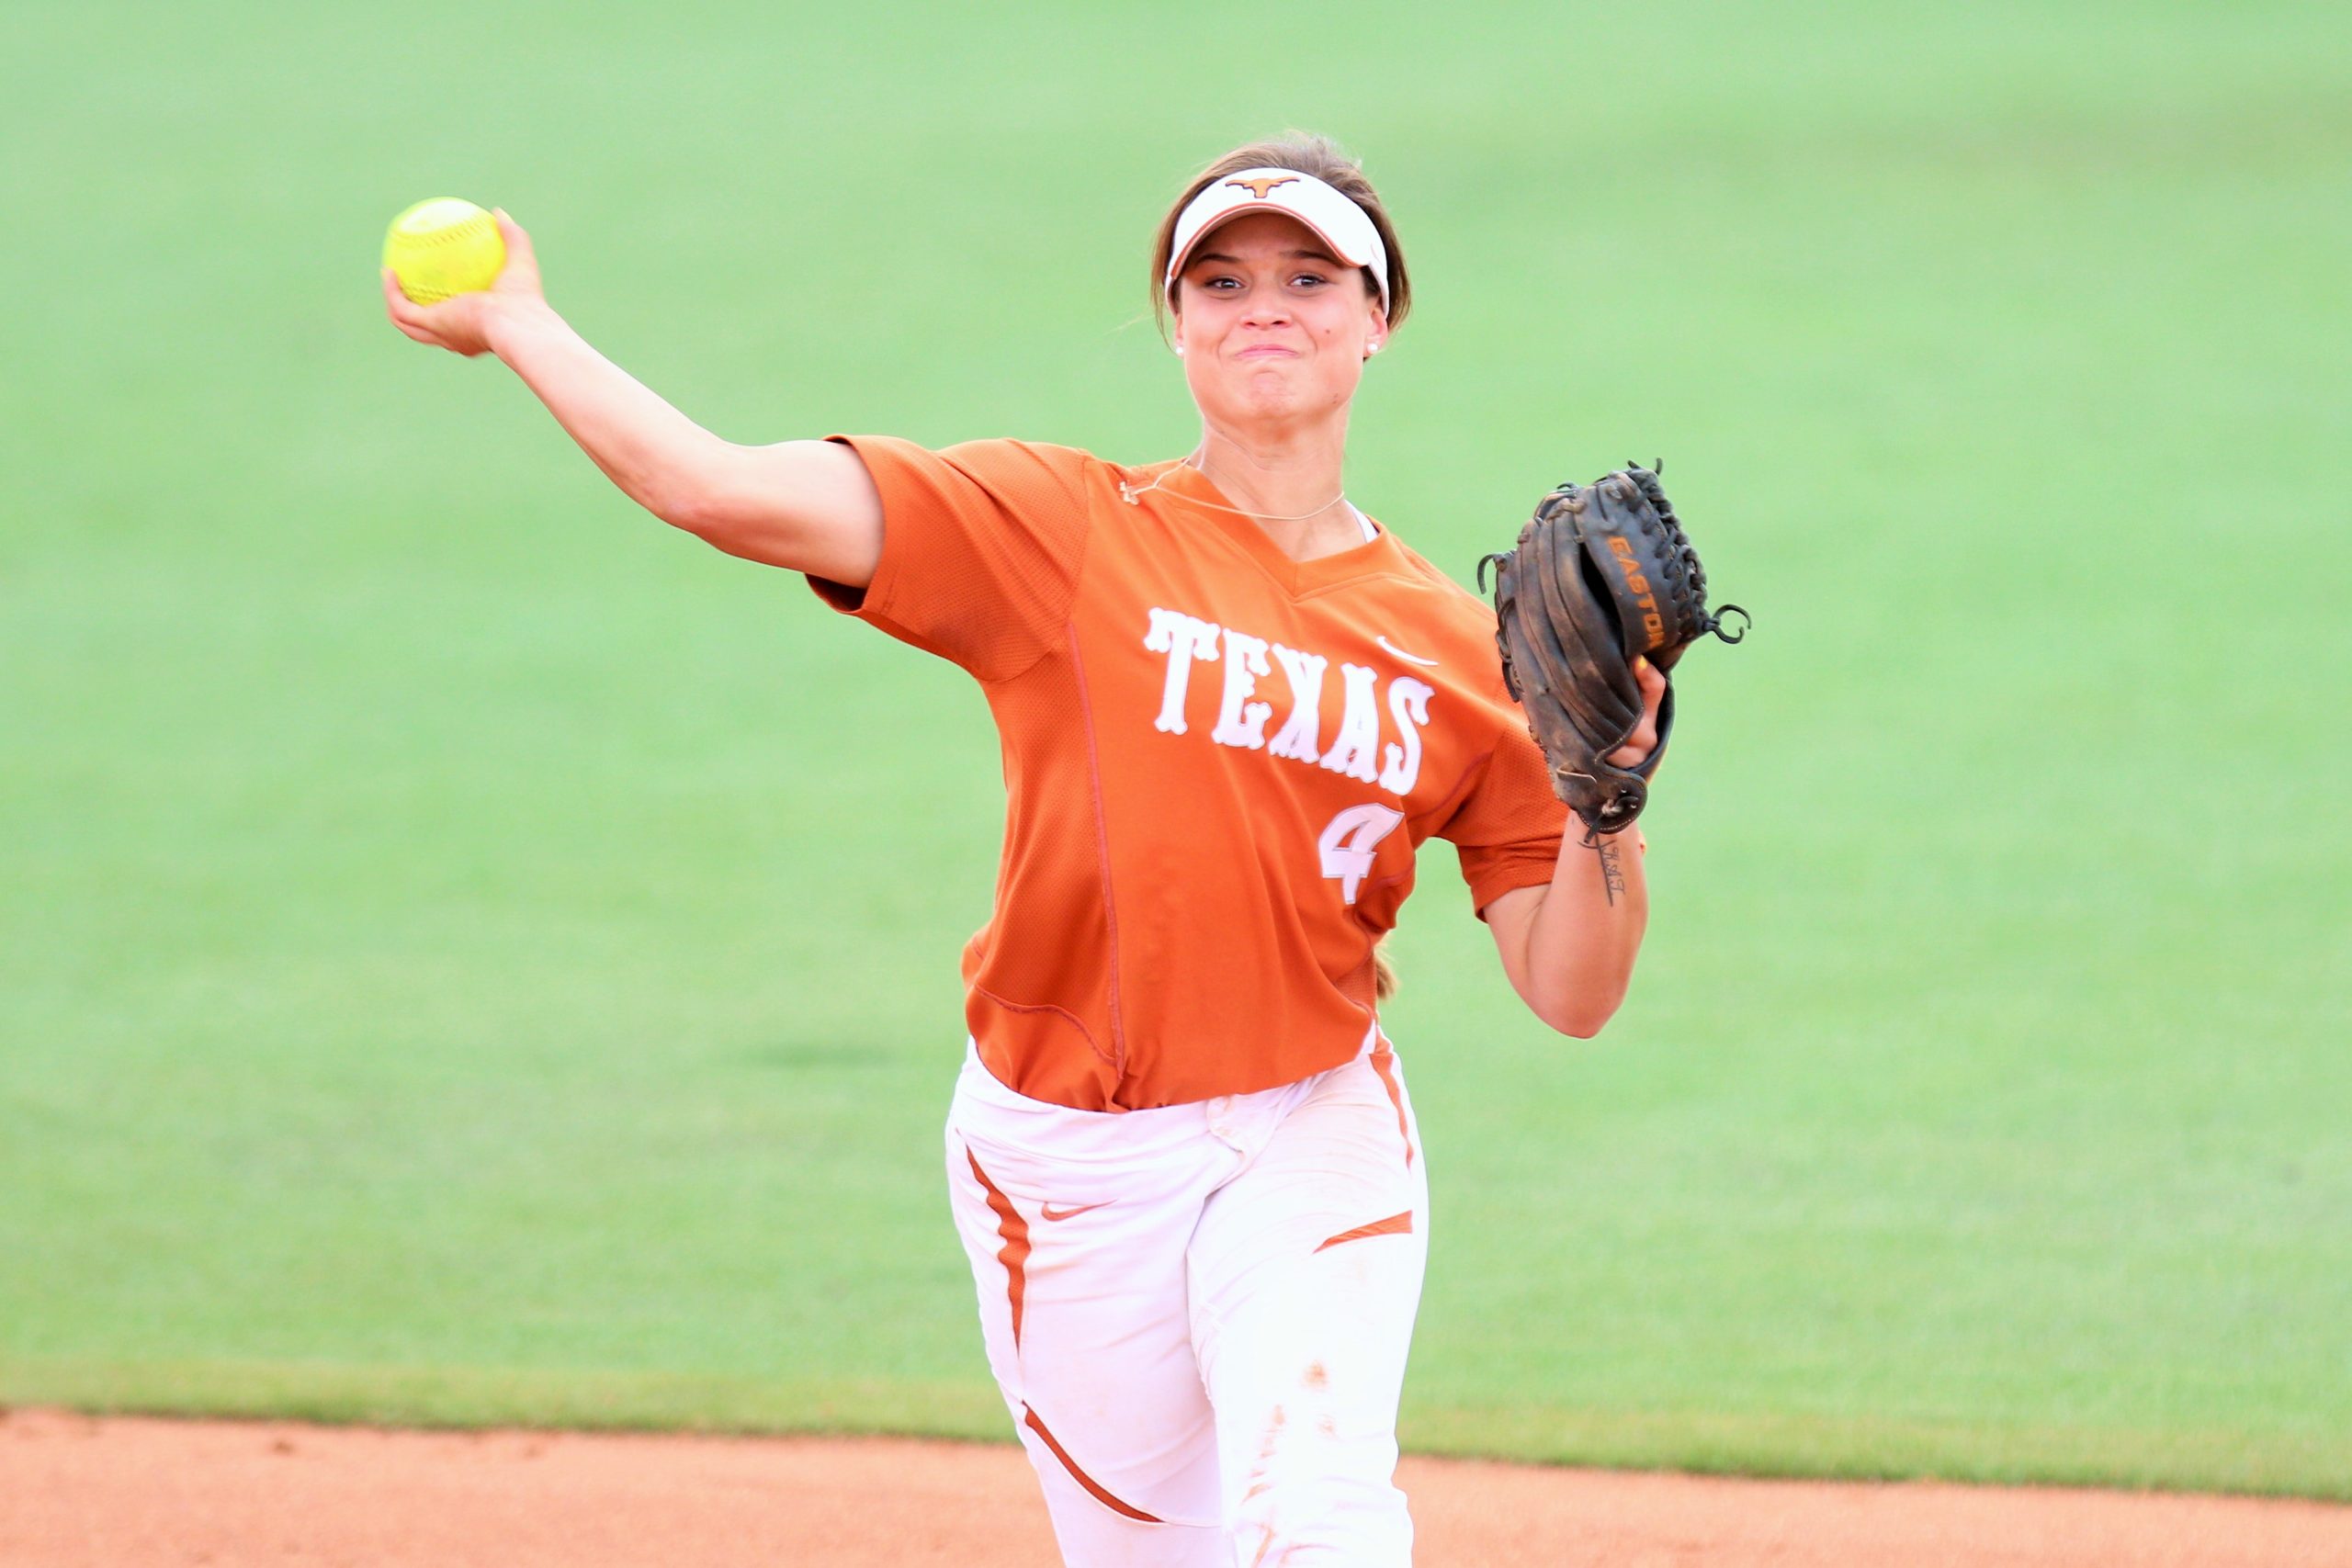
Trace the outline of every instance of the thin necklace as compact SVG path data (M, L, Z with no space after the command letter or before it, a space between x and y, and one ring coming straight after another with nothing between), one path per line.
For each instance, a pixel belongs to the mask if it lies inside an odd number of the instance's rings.
M1329 501L1305 513L1286 515L1259 513L1192 496L1181 497L1193 504L1264 522L1299 522L1317 517L1345 500L1344 490ZM1123 500L1132 505L1139 504L1139 496L1159 488L1175 468L1190 468L1208 478L1204 468L1193 460L1195 454L1188 456L1145 485L1136 486L1123 480L1119 487Z

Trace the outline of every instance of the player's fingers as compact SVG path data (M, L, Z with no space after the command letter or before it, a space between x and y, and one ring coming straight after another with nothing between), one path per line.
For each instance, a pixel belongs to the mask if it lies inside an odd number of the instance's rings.
M410 318L393 317L393 323L397 330L413 340L432 346L446 346L438 336L429 328Z
M1645 717L1628 738L1625 743L1608 754L1607 760L1611 765L1622 768L1634 768L1648 758L1657 746L1657 734L1654 723Z
M425 321L424 308L411 300L401 289L392 269L383 269L382 279L388 313L395 323L404 327L422 326Z
M387 314L393 325L406 335L420 342L431 342L419 318L416 308L401 290L393 272L388 268L381 273Z
M1637 657L1634 664L1634 671L1643 703L1643 725L1654 730L1668 688L1668 677L1645 659Z
M447 346L426 323L420 310L401 293L392 274L387 269L384 276L388 315L394 326L412 340L432 346Z
M1662 698L1668 683L1667 677L1645 657L1637 655L1632 662L1632 669L1644 698L1645 708L1655 712Z
M1657 741L1657 718L1668 682L1666 676L1644 658L1637 656L1631 666L1643 701L1642 714L1626 742L1611 753L1608 760L1615 766L1633 767L1647 758L1655 749Z
M527 232L502 208L493 209L492 214L505 247L506 261L496 286L512 290L525 286L533 293L540 292L539 273L533 246Z

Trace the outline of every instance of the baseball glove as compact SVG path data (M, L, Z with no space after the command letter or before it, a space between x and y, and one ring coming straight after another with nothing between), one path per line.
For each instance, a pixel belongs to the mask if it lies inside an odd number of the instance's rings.
M1646 802L1647 782L1666 747L1675 708L1670 680L1657 719L1657 746L1632 769L1608 761L1634 734L1644 704L1632 663L1638 655L1667 675L1689 644L1710 633L1729 643L1744 637L1749 616L1736 604L1707 612L1704 571L1653 470L1630 465L1586 487L1564 483L1543 500L1510 551L1488 555L1479 562L1478 581L1483 592L1488 566L1496 567L1497 637L1506 685L1526 711L1531 732L1545 754L1555 791L1587 825L1588 836L1617 832L1634 821ZM1739 615L1737 633L1724 630L1722 615Z

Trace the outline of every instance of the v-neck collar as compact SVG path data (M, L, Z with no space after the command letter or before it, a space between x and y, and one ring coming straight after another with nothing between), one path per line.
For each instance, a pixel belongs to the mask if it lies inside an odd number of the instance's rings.
M1388 568L1397 559L1388 529L1351 508L1351 516L1364 516L1377 530L1375 537L1343 549L1301 561L1287 555L1252 518L1233 508L1235 503L1198 469L1180 460L1158 467L1154 476L1157 491L1179 507L1185 519L1199 518L1232 540L1291 596L1297 597Z

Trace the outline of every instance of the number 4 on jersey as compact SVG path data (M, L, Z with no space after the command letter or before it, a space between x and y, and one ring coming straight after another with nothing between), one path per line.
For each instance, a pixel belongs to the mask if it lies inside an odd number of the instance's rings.
M1348 807L1336 815L1319 835L1317 843L1323 876L1340 880L1345 904L1354 905L1362 880L1371 872L1378 845L1403 819L1403 813L1374 802Z

